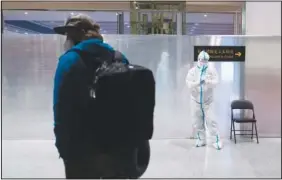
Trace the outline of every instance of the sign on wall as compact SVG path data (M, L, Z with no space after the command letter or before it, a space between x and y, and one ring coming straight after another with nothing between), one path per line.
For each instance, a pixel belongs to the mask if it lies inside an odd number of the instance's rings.
M194 46L194 61L197 61L197 57L200 52L204 50L204 51L208 53L210 57L210 62L245 62L245 46Z

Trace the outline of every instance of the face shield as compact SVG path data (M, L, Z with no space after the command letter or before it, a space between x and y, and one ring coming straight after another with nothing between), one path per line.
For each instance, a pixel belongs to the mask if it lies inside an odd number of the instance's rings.
M209 54L204 51L201 51L198 56L198 66L202 68L202 67L206 67L208 64L209 58L210 58Z

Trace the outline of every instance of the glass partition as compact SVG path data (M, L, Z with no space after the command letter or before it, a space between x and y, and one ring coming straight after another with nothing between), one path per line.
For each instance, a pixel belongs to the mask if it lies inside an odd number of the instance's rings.
M252 65L253 60L252 57L255 52L264 52L264 44L270 43L270 45L281 43L280 39L273 39L265 38L260 40L256 37L228 36L168 36L164 35L156 36L146 35L142 36L138 35L105 35L105 41L124 53L133 64L138 64L150 68L154 73L156 81L156 92L155 125L154 139L186 138L193 135L192 128L193 119L190 116L190 94L185 82L185 78L189 69L194 65L193 58L193 45L232 45L236 46L247 45L247 58L246 62L250 61L244 72L244 63L226 62L222 62L210 63L211 66L215 66L220 76L220 82L214 93L215 97L214 102L214 111L222 136L226 137L229 136L230 124L230 103L233 99L237 99L244 96L245 91L247 99L254 100L255 106L259 106L260 108L257 116L262 124L270 122L262 115L270 110L276 116L272 118L270 128L259 125L259 132L263 132L267 136L274 136L281 132L280 125L281 111L280 98L274 99L273 97L280 97L281 82L276 80L280 75L274 74L270 79L276 82L275 86L267 88L262 82L255 78L253 72L256 72L260 78L266 77L267 73L260 71L255 71L257 67ZM3 132L3 139L53 139L53 117L52 106L53 78L59 56L63 53L63 47L64 37L55 35L15 35L3 34L3 50L2 60L3 72L3 92L2 96L3 104L3 114L2 118ZM265 99L276 107L270 109L267 104L261 105ZM261 49L254 51L252 43L256 45L259 43ZM265 96L271 94L271 97Z

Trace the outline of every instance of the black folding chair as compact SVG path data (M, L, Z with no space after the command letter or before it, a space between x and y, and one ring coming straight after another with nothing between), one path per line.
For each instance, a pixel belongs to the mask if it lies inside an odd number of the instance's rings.
M251 139L253 139L253 135L254 135L256 135L257 143L259 143L258 136L256 121L253 103L247 100L233 100L231 104L231 126L230 135L230 139L232 139L232 132L233 132L235 144L236 144L236 135L251 135ZM234 117L233 111L237 109L238 110L251 110L253 115L252 118L240 118ZM235 123L252 123L252 130L235 130ZM236 131L245 131L252 132L252 134L236 134ZM255 134L254 133L254 126L255 128Z

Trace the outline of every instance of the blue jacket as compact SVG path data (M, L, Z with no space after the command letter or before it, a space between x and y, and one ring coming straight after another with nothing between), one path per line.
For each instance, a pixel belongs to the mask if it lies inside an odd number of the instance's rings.
M54 120L54 131L56 138L56 143L59 153L62 158L66 158L73 153L79 153L80 151L87 143L84 131L83 127L87 112L86 113L88 98L88 82L93 75L89 74L87 70L87 64L85 64L83 60L87 60L86 62L94 61L93 57L110 58L112 57L114 50L111 46L98 39L91 39L83 41L70 49L59 58L54 80L53 102ZM82 60L80 54L75 51L79 51L89 55L89 58ZM129 63L126 57L123 54L123 62L127 64ZM81 141L85 139L85 142Z

